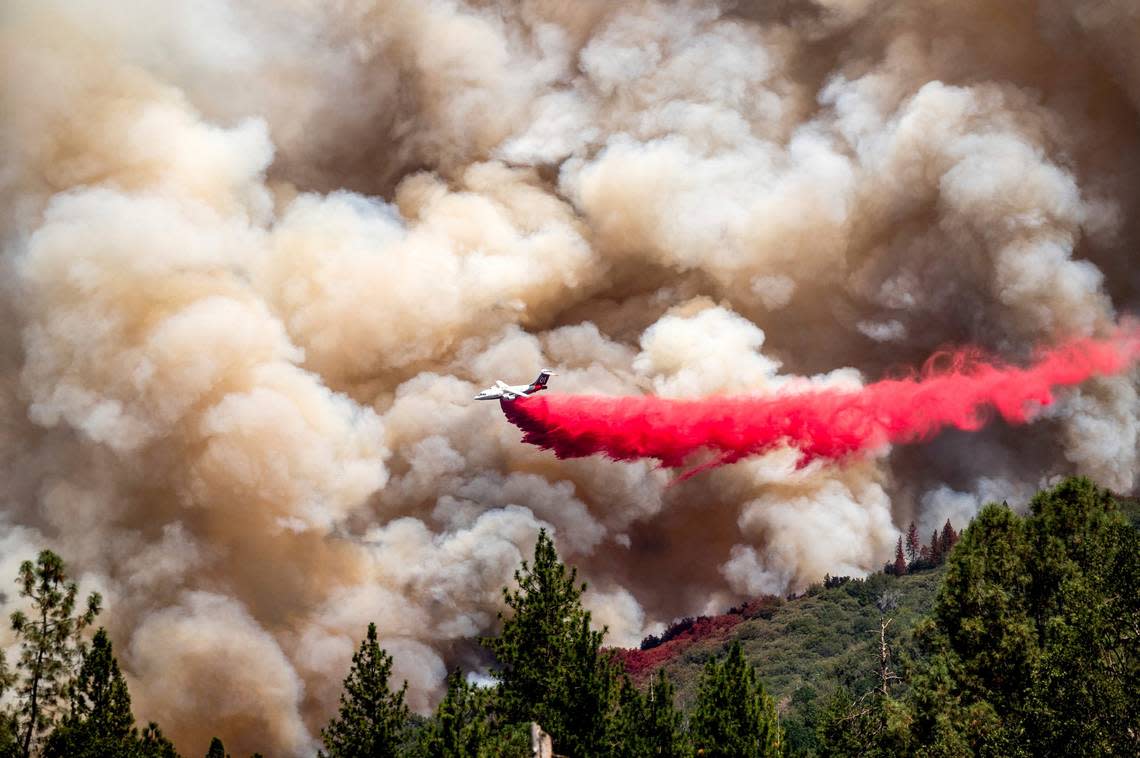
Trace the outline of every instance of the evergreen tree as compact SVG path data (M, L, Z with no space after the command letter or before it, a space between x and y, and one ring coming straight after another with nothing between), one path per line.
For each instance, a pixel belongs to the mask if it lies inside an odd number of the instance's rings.
M1031 502L1032 515L1025 521L1031 570L1027 608L1036 628L1040 652L1034 663L1027 701L1026 729L1040 750L1057 755L1140 754L1140 704L1136 684L1140 679L1140 534L1122 514L1109 493L1082 478L1067 480L1051 490L1040 493Z
M647 749L646 755L659 757L674 756L678 758L687 753L684 737L683 713L675 706L675 693L673 685L665 673L664 669L659 669L645 696L644 719L638 733Z
M939 542L940 550L944 560L948 555L958 540L958 534L953 528L948 518L941 532Z
M913 520L908 527L906 538L906 554L909 563L913 563L920 557L921 542L915 522Z
M605 631L590 630L590 615L580 604L585 585L578 586L576 569L568 569L559 560L550 536L543 529L538 536L532 566L525 561L515 575L517 589L504 589L504 600L514 614L504 620L500 636L482 640L495 656L499 667L494 673L499 682L496 707L504 723L537 721L552 737L556 752L576 756L598 755L603 752L618 682L618 666L609 656L599 654Z
M680 757L690 754L686 747L683 728L683 714L674 706L675 695L673 686L662 668L658 670L646 692L642 694L627 677L623 677L618 696L618 709L611 724L610 754L624 758Z
M489 720L490 693L466 682L457 669L449 676L447 692L437 708L435 717L427 729L424 754L430 758L478 758L490 743L491 732Z
M7 758L18 754L18 744L16 734L16 722L6 709L0 708L0 758ZM15 682L15 675L8 670L4 650L0 648L0 702L3 702L3 698L6 692ZM7 599L0 592L0 603Z
M1140 622L1140 535L1118 512L1110 496L1084 479L1072 479L1034 497L1031 516L1024 520L1002 506L988 505L965 531L950 557L931 620L917 634L926 657L913 681L910 698L914 735L920 755L1123 755L1140 753L1140 720L1134 682L1140 679L1140 654L1134 637Z
M891 655L887 632L894 617L887 615L898 609L899 593L889 590L877 598L875 604L880 616L878 668L878 686L855 699L847 687L841 685L829 701L817 726L817 736L822 754L834 756L892 756L908 754L909 730L909 715L904 705L890 695L890 685L900 679L890 667Z
M17 579L21 596L32 602L30 615L19 610L11 615L11 624L20 642L19 673L16 686L18 702L15 716L19 755L28 758L36 751L39 736L51 728L58 717L59 707L85 647L81 635L100 611L101 598L98 593L89 594L84 611L75 616L78 586L68 580L64 563L58 555L46 550L40 553L35 562L25 561L20 567Z
M696 703L689 725L690 740L698 754L707 758L751 758L782 755L782 734L778 722L774 700L766 693L752 666L745 661L740 643L735 641L724 658L711 660L706 666L699 683Z
M647 699L630 680L628 676L622 678L618 689L617 708L610 722L610 735L608 739L608 755L626 758L639 758L650 754L641 734L641 729L646 720L647 706Z
M171 741L166 738L156 723L150 722L141 735L139 742L139 752L142 758L180 758Z
M904 576L907 572L907 562L904 553L902 540L899 536L896 548L896 554L893 566L893 573L897 576Z
M213 737L210 744L205 758L231 758L225 750L223 742L218 737Z
M904 705L876 690L868 692L859 698L854 698L846 687L840 686L828 701L816 725L819 755L849 758L891 758L913 754L909 749L909 716Z
M105 629L100 628L93 639L91 647L85 656L76 681L70 692L70 711L48 738L42 755L50 758L98 758L102 756L127 756L136 751L138 739L126 684L112 652L112 646Z
M388 688L393 659L378 645L376 624L370 622L366 638L353 656L351 669L344 683L344 691L341 696L339 713L321 733L328 758L384 758L396 756L403 729L408 718L408 709L404 701L407 684L394 693Z
M937 529L932 534L929 547L930 559L934 565L938 565L942 563L944 557L942 552L940 535Z

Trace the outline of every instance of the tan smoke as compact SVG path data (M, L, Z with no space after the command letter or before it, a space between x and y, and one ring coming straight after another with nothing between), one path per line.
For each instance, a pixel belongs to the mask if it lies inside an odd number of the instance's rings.
M630 644L678 614L720 610L747 595L793 591L822 576L876 570L912 518L926 531L951 518L960 528L987 498L1019 504L1048 477L1079 471L1124 491L1135 488L1140 407L1135 376L1093 381L1029 428L953 435L842 467L816 463L801 471L783 450L667 488L671 475L648 464L565 461L523 445L495 407L469 398L492 380L528 381L545 364L559 370L554 390L689 396L817 385L857 386L950 343L972 342L1013 357L1058 338L1096 333L1137 306L1136 239L1140 10L1125 0L787 0L777 3L478 1L298 3L263 0L12 0L0 11L3 66L0 190L0 475L0 580L43 545L62 551L87 586L106 592L110 627L142 719L157 719L188 753L218 733L236 753L311 755L365 624L376 620L416 709L430 709L450 666L485 667L473 638L493 630L503 587L544 525L592 585L588 603L618 643Z

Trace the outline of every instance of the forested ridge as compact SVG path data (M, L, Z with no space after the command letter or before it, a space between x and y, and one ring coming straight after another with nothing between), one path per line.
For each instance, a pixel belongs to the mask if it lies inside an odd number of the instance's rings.
M494 661L492 686L476 686L456 670L435 713L427 718L409 712L401 683L392 680L392 658L378 643L384 619L368 626L345 678L338 711L320 732L321 754L334 758L365 756L469 756L530 755L529 724L535 721L552 735L556 754L571 756L641 756L908 755L931 756L1140 755L1140 652L1140 540L1137 501L1115 498L1086 479L1070 479L1035 496L1025 517L1003 504L989 504L959 536L949 524L925 542L910 528L883 572L863 579L830 576L798 597L757 599L720 617L681 620L634 651L611 651L580 602L587 587L559 559L550 536L540 532L532 560L523 562L505 593L500 633L480 640ZM20 566L17 584L26 609L10 617L20 651L13 661L0 658L0 692L8 704L0 715L0 756L117 756L171 758L179 754L154 722L140 729L109 638L99 621L109 613L97 592L82 596L60 557L47 550ZM222 738L206 746L177 746L188 755L227 756Z

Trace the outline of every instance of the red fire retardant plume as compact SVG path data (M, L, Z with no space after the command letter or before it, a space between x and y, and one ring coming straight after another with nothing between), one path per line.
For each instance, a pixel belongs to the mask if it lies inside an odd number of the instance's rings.
M554 451L560 459L602 454L616 460L656 459L667 467L677 467L698 450L712 452L714 460L688 472L682 478L787 444L799 450L801 467L817 459L840 460L889 445L925 440L948 425L963 430L979 430L996 411L1010 424L1026 424L1039 409L1053 404L1055 388L1076 385L1092 377L1122 373L1140 356L1140 329L1133 323L1106 339L1079 339L1038 353L1028 367L1009 366L983 359L978 351L969 349L935 355L917 375L880 381L856 391L824 390L769 396L716 396L699 399L672 399L650 396L535 395L500 403L508 419L524 432L523 441Z

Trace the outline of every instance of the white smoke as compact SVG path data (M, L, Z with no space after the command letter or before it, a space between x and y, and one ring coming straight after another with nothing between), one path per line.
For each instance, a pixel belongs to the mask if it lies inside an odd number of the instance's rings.
M1101 331L1136 304L1139 281L1132 264L1140 68L1133 51L1140 15L1131 3L1076 0L790 0L783 2L384 2L12 0L2 11L0 329L0 582L44 545L61 551L87 586L106 592L109 624L142 719L156 719L191 754L217 733L237 752L307 756L332 710L353 649L374 620L417 709L430 709L450 666L481 666L473 639L494 629L504 586L544 525L592 587L587 605L627 645L676 615L723 608L746 595L799 589L824 574L859 574L879 567L912 517L927 531L951 519L958 528L990 498L1020 503L1047 477L1078 471L1124 491L1134 488L1140 413L1135 376L1090 382L1034 427L944 438L849 465L797 467L783 450L667 488L671 476L647 463L564 461L523 445L493 404L472 404L471 395L497 378L525 382L544 364L559 369L554 391L691 396L816 385L856 386L952 343L973 342L1016 358L1040 343Z

